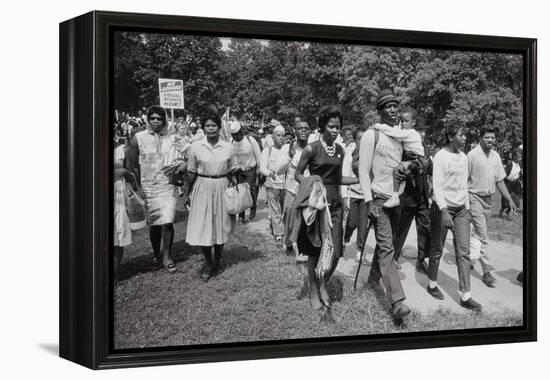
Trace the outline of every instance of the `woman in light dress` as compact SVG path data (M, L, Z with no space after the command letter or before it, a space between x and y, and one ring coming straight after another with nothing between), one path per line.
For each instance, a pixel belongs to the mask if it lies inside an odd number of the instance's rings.
M168 157L172 154L175 143L175 134L168 134L168 118L165 109L159 106L152 106L147 110L146 117L147 128L134 136L130 144L129 151L130 166L136 174L147 209L147 220L149 227L151 242L155 259L161 261L165 269L171 273L176 272L176 267L171 257L171 253L174 237L174 228L173 224L175 219L177 198L176 187L171 183L170 178L163 169L166 165Z
M125 150L125 145L120 143L118 136L115 138L114 161L114 234L114 255L113 266L114 282L116 283L118 279L119 268L124 252L124 247L132 244L132 238L129 217L127 211L127 183L126 179L130 176L129 172L124 168Z
M203 127L206 138L193 143L189 151L189 159L187 168L190 197L190 210L187 227L186 241L193 246L200 246L206 261L206 266L201 272L201 277L205 282L218 274L220 269L220 262L224 245L229 239L234 224L235 218L227 213L224 201L224 193L228 186L228 179L231 150L231 144L221 139L220 134L221 121L216 115L209 115L204 118Z

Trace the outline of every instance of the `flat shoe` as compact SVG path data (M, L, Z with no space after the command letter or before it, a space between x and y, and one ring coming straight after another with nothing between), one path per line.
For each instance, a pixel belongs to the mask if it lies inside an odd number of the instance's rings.
M165 266L165 268L169 273L173 273L176 272L177 269L175 264L173 263L169 263L169 264Z

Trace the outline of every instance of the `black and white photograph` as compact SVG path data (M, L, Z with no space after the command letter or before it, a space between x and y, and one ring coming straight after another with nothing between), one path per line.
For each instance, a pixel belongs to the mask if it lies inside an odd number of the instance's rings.
M524 325L524 248L525 194L528 184L524 182L525 112L524 55L510 52L322 42L296 39L261 39L186 33L119 30L112 34L112 98L110 111L113 172L111 276L114 350L295 340L516 327Z

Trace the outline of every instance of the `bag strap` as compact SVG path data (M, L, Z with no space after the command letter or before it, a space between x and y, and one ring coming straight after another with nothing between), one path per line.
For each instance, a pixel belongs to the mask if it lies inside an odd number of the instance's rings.
M380 135L380 131L376 129L374 129L374 139L373 154L373 158L374 160L374 155L378 144ZM372 164L371 166L371 172L369 173L371 178L371 184L374 177L373 168Z

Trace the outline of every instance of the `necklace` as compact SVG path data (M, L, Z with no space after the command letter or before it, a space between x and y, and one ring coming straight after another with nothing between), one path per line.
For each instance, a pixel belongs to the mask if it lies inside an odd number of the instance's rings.
M322 137L321 138L321 142L327 154L331 157L333 157L336 151L335 141L333 141L332 145L328 146Z

